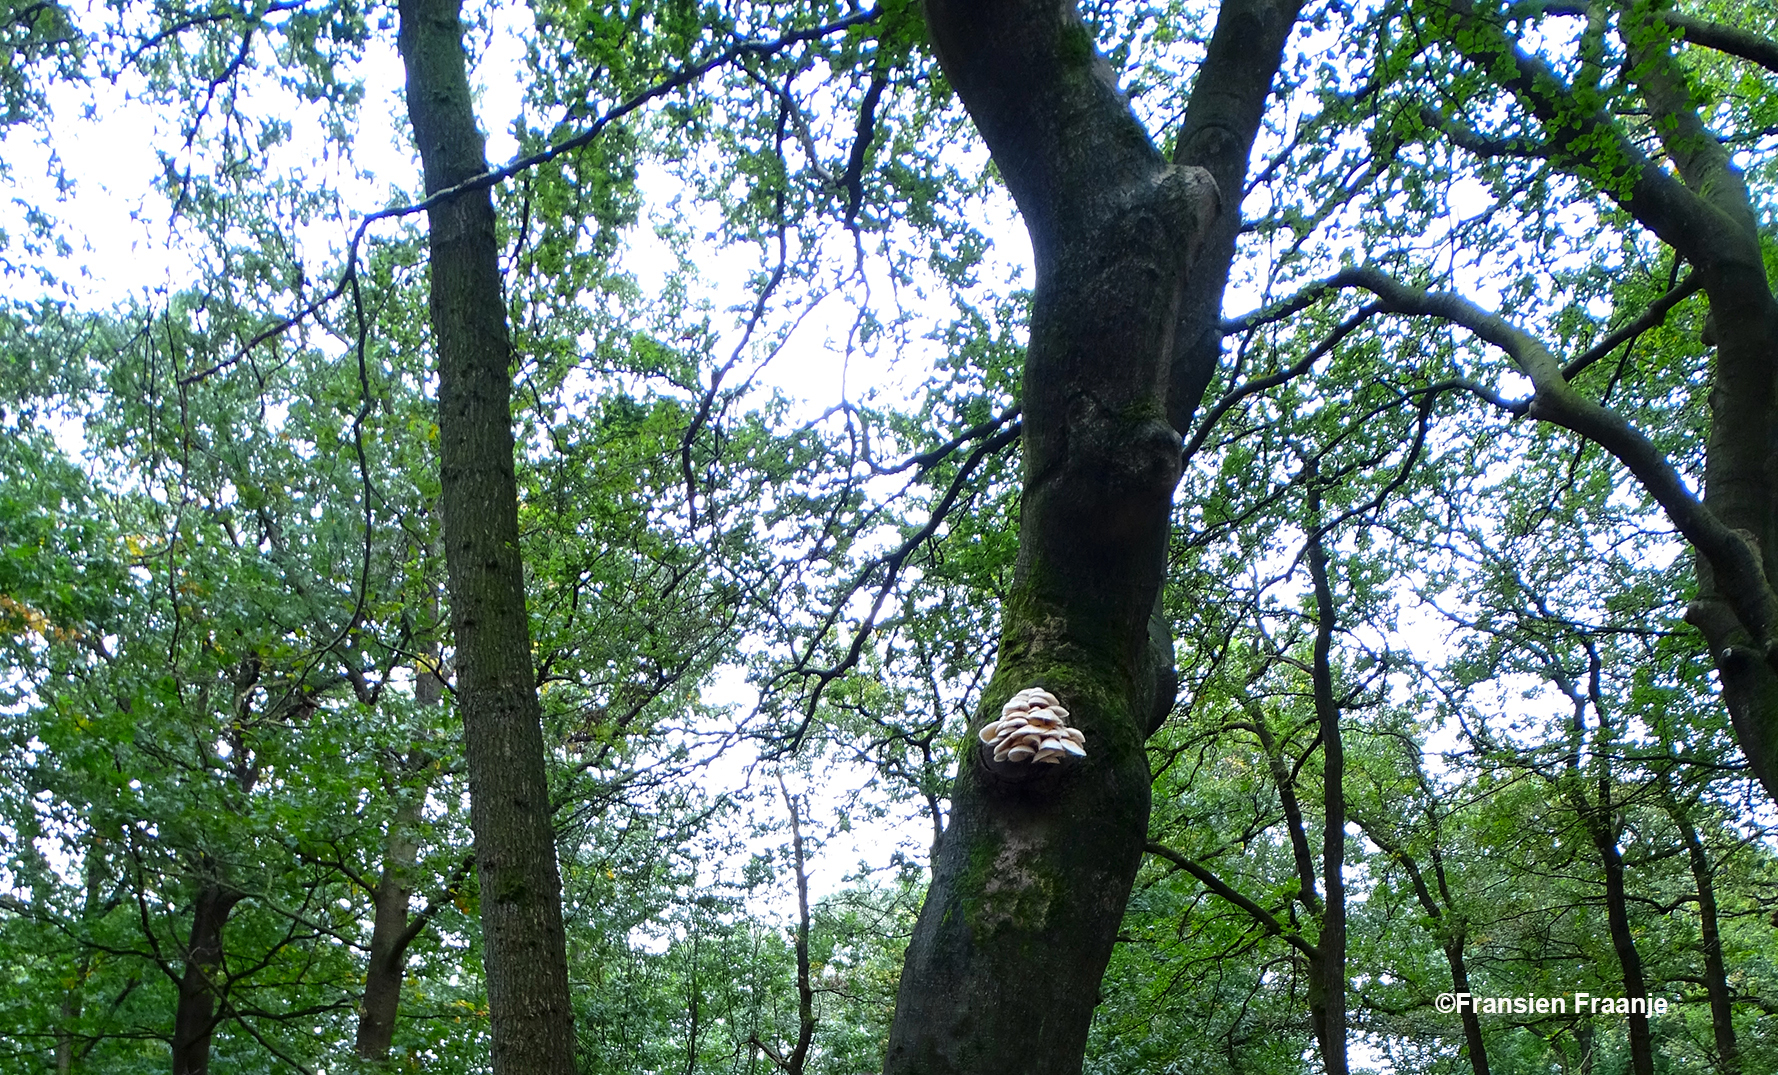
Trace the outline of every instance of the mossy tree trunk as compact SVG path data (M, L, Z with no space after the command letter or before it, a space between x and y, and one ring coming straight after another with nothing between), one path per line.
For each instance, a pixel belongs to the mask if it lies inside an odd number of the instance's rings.
M557 865L520 560L511 409L511 355L491 198L486 186L443 200L429 210L432 325L438 352L442 527L455 648L456 695L464 726L490 1013L493 1069L498 1075L571 1075L574 1043ZM475 125L457 0L401 0L399 42L407 76L406 97L429 196L486 172L483 138Z
M999 662L977 728L1023 687L1042 686L1057 696L1086 737L1086 757L1064 765L997 762L968 750L953 789L950 822L936 848L931 886L906 958L884 1069L893 1075L1079 1072L1093 1007L1145 844L1151 799L1145 741L1174 703L1171 643L1155 614L1165 569L1172 493L1180 474L1181 426L1193 413L1220 348L1214 334L1234 231L1216 227L1238 212L1240 182L1295 4L1239 1L1225 6L1210 61L1230 65L1221 78L1199 75L1229 98L1215 103L1194 93L1178 164L1168 164L1134 116L1071 0L927 0L929 32L942 66L987 143L1030 232L1037 274L1023 387L1024 465L1019 557L1003 617ZM1217 171L1235 178L1228 200L1218 196Z

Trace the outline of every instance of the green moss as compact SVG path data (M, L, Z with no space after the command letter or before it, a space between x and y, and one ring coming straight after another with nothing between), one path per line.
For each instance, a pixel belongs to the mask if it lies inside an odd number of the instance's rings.
M1060 59L1069 66L1077 66L1090 64L1096 52L1095 43L1091 33L1083 23L1074 22L1063 29L1058 51Z

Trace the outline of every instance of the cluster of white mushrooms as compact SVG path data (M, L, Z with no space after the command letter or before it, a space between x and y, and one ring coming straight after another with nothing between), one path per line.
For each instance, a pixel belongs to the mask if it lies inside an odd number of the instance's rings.
M979 733L980 740L992 749L993 760L997 762L1039 762L1058 765L1065 756L1085 757L1084 733L1065 724L1068 712L1054 695L1040 688L1029 688L1019 692L1003 706L1001 718L985 726Z

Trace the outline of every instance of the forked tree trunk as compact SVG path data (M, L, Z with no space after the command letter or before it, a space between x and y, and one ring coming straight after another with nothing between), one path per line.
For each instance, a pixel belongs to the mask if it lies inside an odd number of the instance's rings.
M1086 737L1086 757L1069 764L994 763L977 749L966 751L953 792L951 818L934 855L932 881L904 965L884 1070L892 1075L1069 1075L1080 1070L1092 1009L1146 840L1150 790L1144 742L1172 706L1171 650L1152 620L1164 574L1172 491L1180 474L1179 410L1190 416L1207 374L1176 375L1182 361L1214 364L1216 348L1205 338L1221 305L1193 294L1198 250L1220 213L1238 213L1239 183L1223 205L1208 171L1168 165L1134 117L1071 0L928 0L927 21L938 58L986 142L1028 226L1037 272L1023 389L1024 468L1019 557L1003 616L999 661L977 729L1020 689L1040 685L1056 695ZM1271 44L1249 24L1246 40L1224 49L1225 60L1257 65L1261 108L1283 39ZM1227 126L1242 173L1253 134L1240 109L1208 111ZM1189 153L1218 157L1215 137L1188 140ZM1294 5L1246 3L1235 10L1294 13Z
M429 210L432 326L438 351L442 526L454 636L458 702L463 719L490 1011L493 1070L498 1075L569 1075L573 1070L573 1035L558 873L520 559L511 408L511 355L491 198L484 186L444 200ZM473 117L458 0L401 0L399 42L407 76L406 97L429 196L486 172L484 144Z

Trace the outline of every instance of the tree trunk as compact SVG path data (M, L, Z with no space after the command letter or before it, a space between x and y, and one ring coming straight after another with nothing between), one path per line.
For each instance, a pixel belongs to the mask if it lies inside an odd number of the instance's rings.
M1603 864L1609 929L1614 949L1619 960L1626 998L1647 998L1646 983L1641 959L1635 943L1628 916L1624 864L1608 817L1596 817L1590 827ZM1631 1071L1636 1075L1653 1075L1654 1065L1649 1024L1647 1014L1630 1013L1626 1018L1631 1056ZM1601 814L1607 809L1602 802Z
M1086 756L1072 763L994 762L977 749L966 752L953 790L951 817L934 856L932 881L904 965L884 1071L894 1075L1078 1073L1097 991L1145 844L1150 792L1144 741L1172 705L1170 642L1152 623L1165 568L1171 496L1180 472L1180 436L1172 388L1180 361L1215 362L1204 342L1221 304L1190 301L1198 248L1219 211L1239 215L1239 185L1221 206L1209 172L1167 164L1130 111L1073 3L1066 0L928 0L927 21L939 61L986 141L1032 237L1037 277L1024 379L1024 492L1015 580L1003 613L999 662L977 728L1018 690L1039 685L1057 696L1086 738ZM1221 62L1250 66L1264 75L1250 78L1262 109L1283 40L1226 49ZM1219 115L1231 124L1242 174L1253 134ZM1230 9L1291 11L1290 4L1245 4Z
M1613 742L1600 691L1603 662L1596 648L1586 642L1589 659L1588 682L1584 692L1558 663L1549 663L1548 674L1573 706L1569 729L1569 751L1561 787L1598 853L1604 880L1609 934L1620 966L1625 998L1646 998L1646 980L1629 919L1625 866L1618 845L1620 828L1615 816L1612 772L1607 752L1596 749L1591 762L1597 794L1596 802L1589 802L1586 793L1587 776L1583 775L1583 753L1587 742L1586 709L1591 704L1597 716L1599 745L1608 745ZM1632 1013L1626 1016L1632 1075L1653 1075L1652 1041L1647 1015Z
M1433 853L1433 863L1443 904L1435 897L1416 859L1399 843L1384 835L1378 826L1358 820L1375 845L1405 868L1418 900L1439 939L1451 973L1453 994L1471 994L1466 961L1467 929L1459 915L1445 913L1451 901L1436 844ZM1491 1075L1479 1016L1473 1005L1465 1005L1459 1008L1472 1075ZM1436 818L1433 823L1433 833L1438 832Z
M1316 630L1312 659L1312 684L1323 755L1324 816L1322 862L1323 884L1323 913L1318 945L1321 956L1315 969L1319 1000L1318 1031L1327 1075L1346 1075L1348 1069L1346 989L1346 959L1347 943L1343 865L1345 841L1344 757L1339 708L1332 685L1331 652L1336 613L1327 571L1328 561L1320 528L1321 491L1312 483L1308 495L1309 522L1313 528L1308 544L1308 559L1316 604Z
M213 878L203 882L195 901L189 943L185 954L183 975L179 982L172 1045L172 1075L207 1075L212 1034L216 1024L215 1007L219 991L213 975L222 962L222 932L232 908L244 897L244 893Z
M412 835L421 824L426 787L424 782L395 810L385 836L384 867L372 895L374 912L365 988L355 1042L358 1057L376 1062L388 1058L405 972L405 953L418 931L410 929L410 904L413 893L412 876L420 846ZM436 671L440 655L434 636L427 634L415 646L421 657L414 662L415 700L422 707L442 704L445 686ZM391 770L391 787L395 794L402 794L401 776L428 768L433 760L422 750L415 749ZM437 620L436 598L427 601L432 622Z
M490 1010L493 1069L497 1074L568 1075L573 1069L573 1036L560 891L520 559L510 393L510 348L490 193L483 187L446 199L429 209L432 325L438 350L442 525L455 644L457 695L463 718ZM406 98L430 196L486 172L483 140L476 126L468 83L458 0L402 0L399 42L407 76Z
M1189 429L1221 357L1221 324L1223 300L1242 223L1240 208L1254 142L1280 64L1283 47L1301 11L1301 0L1223 0L1203 65L1188 101L1173 159L1177 165L1203 167L1222 193L1223 209L1209 226L1187 282L1176 334L1168 407L1169 420L1182 434Z
M1720 940L1718 911L1714 888L1713 868L1695 828L1685 810L1668 789L1663 803L1679 829L1686 848L1697 892L1700 921L1700 939L1705 971L1705 982L1710 1005L1713 1036L1718 1056L1718 1069L1726 1075L1738 1075L1740 1069L1738 1044L1734 1027L1732 1002Z
M1684 184L1684 192L1701 203L1696 212L1709 215L1709 228L1667 240L1697 268L1710 306L1709 335L1717 350L1710 400L1711 420L1706 460L1704 505L1746 544L1745 567L1732 563L1735 558L1700 549L1699 600L1689 618L1703 630L1715 657L1725 703L1742 749L1768 793L1778 800L1778 599L1771 582L1778 577L1778 403L1778 304L1768 278L1756 213L1747 186L1727 147L1707 130L1654 7L1638 7L1633 14L1644 25L1625 29L1641 87L1658 120L1656 126Z
M402 803L391 820L385 839L384 867L373 895L374 917L365 989L355 1043L359 1058L379 1061L389 1056L404 975L411 894L411 877L420 847L411 834L421 821L421 802L417 799Z
M93 966L93 954L88 951L82 954L76 965L74 979L63 995L61 1006L61 1022L58 1029L55 1059L57 1075L71 1075L76 1058L75 1047L75 1028L84 1007L86 980ZM81 916L84 926L90 927L91 922L103 915L104 889L109 874L105 854L106 840L95 832L90 835L86 846L83 866L84 884L84 897Z

